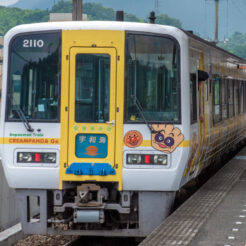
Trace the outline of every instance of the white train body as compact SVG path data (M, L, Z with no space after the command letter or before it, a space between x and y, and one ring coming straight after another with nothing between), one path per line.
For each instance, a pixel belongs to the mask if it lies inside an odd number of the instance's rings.
M245 61L189 33L173 27L149 24L118 22L66 22L62 23L46 23L16 26L6 34L4 42L4 59L0 132L2 141L1 148L2 163L9 186L16 189L23 229L27 233L57 233L87 235L134 236L145 236L159 224L170 212L177 191L190 180L198 176L201 171L245 139L246 85ZM40 197L40 223L31 223L28 211L30 197Z

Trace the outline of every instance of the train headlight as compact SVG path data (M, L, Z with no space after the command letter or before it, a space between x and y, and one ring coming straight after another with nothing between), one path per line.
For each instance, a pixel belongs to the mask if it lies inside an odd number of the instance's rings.
M141 155L137 154L128 154L127 157L127 163L130 164L140 164L142 160Z
M22 162L26 163L34 161L33 160L33 158L32 153L24 152L19 152L17 155L17 162Z
M153 157L154 161L154 164L163 165L167 165L167 155L154 155L154 159Z
M127 156L126 160L127 164L135 164L144 165L167 165L168 163L167 159L167 155L161 154L127 154Z
M45 153L44 156L44 162L47 163L56 163L56 153Z
M57 156L56 153L52 152L17 152L17 163L43 163L52 164L56 163Z

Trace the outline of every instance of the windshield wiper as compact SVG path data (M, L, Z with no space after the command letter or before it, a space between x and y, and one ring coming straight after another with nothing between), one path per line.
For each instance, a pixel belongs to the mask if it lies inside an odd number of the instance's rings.
M144 115L144 112L140 102L139 101L136 96L137 95L133 95L132 93L131 98L136 106L138 110L141 115L141 116L143 119L145 123L149 129L152 134L153 130L150 124L146 119Z
M32 132L35 130L33 129L25 116L24 112L22 110L18 104L16 104L12 106L15 106L16 111L19 117L23 123L27 131ZM9 93L8 95L10 100L11 100L15 103L14 99Z

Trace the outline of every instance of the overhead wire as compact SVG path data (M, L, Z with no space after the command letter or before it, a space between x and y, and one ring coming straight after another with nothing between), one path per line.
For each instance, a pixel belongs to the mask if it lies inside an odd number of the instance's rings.
M229 31L229 4L228 0L227 0L226 13L226 38L230 37L229 36L228 29Z
M207 0L205 0L205 11L204 15L205 23L205 34L206 40L208 36L207 31Z
M214 26L214 21L213 23L214 17L213 18L214 11L211 11L214 6L214 0L204 0L206 1L206 5L207 9L206 8L207 14L207 23L208 29L207 27L208 32L207 30L208 39L212 40L211 39L211 34L213 38L213 31L210 31L212 26Z

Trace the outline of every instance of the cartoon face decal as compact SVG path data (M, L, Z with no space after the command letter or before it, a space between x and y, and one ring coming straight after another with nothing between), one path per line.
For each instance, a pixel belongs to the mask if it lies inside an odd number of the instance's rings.
M94 156L98 155L98 148L95 146L88 146L86 149L86 153L84 153L90 156Z
M130 131L125 134L124 141L126 145L127 146L131 148L134 148L139 146L142 142L142 140L143 138L141 133L137 131L133 130L131 131Z
M151 138L152 147L158 150L163 152L167 152L172 153L177 147L184 139L184 137L180 130L172 125L168 125L164 124L164 125L157 124L153 124L152 127L152 131Z

